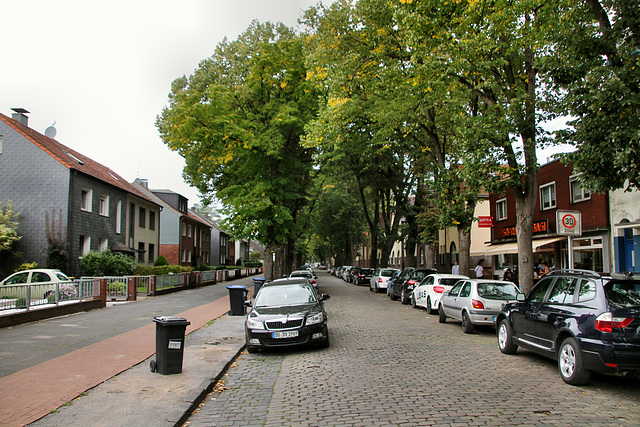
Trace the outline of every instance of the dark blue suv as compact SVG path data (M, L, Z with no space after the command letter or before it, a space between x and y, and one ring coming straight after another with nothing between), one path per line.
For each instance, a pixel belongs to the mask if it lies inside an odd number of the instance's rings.
M557 360L561 376L567 384L582 385L589 382L591 371L617 374L640 373L640 279L622 275L606 275L586 270L561 270L550 273L540 280L527 296L519 293L517 302L505 305L496 317L498 344L502 353L515 354L519 346Z

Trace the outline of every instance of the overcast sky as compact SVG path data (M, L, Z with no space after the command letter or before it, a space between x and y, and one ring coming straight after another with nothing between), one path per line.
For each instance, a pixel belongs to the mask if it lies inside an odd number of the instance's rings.
M16 107L24 108L29 111L29 127L42 133L55 122L57 141L112 169L130 182L139 177L149 179L150 188L168 188L186 196L190 206L199 201L198 191L187 186L182 179L183 159L163 145L155 125L156 117L167 103L171 82L182 75L191 75L201 60L211 55L216 45L226 37L232 41L248 27L252 20L280 22L294 28L303 11L316 4L318 0L126 0L97 1L77 0L31 0L27 1L3 1L1 30L3 41L2 64L0 68L0 112L10 117Z

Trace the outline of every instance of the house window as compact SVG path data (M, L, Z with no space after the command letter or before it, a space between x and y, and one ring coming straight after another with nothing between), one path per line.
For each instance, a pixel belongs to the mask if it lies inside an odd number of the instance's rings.
M188 237L192 237L192 228L191 224L188 224L187 227L187 235Z
M3 152L3 137L4 136L0 135L0 156Z
M92 212L92 190L90 189L83 188L81 191L81 210L88 212Z
M145 243L143 242L139 242L138 245L138 261L140 262L144 262L145 260Z
M504 199L498 200L496 203L496 217L497 221L506 220L507 218L507 203L506 198Z
M155 261L155 245L153 244L149 244L148 251L148 261L151 262Z
M590 199L590 190L582 188L579 179L578 180L579 175L575 175L570 177L570 184L572 204Z
M556 198L555 183L550 183L540 187L540 201L541 205L540 206L541 210L545 210L557 207L556 206Z
M104 251L108 249L108 239L105 238L101 238L99 242L99 250L100 252Z
M109 216L109 196L107 195L102 194L100 195L99 214L102 216Z
M186 262L186 250L182 250L181 262L183 263Z
M91 249L91 240L90 236L80 236L80 250L82 255L85 255L89 253Z
M149 229L151 230L155 230L156 226L155 225L156 220L155 217L155 211L150 211L149 214Z
M122 203L120 200L117 202L116 209L116 232L117 234L121 234L122 219Z
M183 223L182 226L182 235L183 237L186 236L186 224Z
M146 226L146 209L142 207L139 207L139 227L141 228L145 228Z

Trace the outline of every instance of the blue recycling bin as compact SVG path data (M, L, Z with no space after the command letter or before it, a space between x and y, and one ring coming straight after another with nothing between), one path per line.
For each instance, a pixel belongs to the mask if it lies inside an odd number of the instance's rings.
M254 290L254 297L255 297L262 286L265 283L266 279L262 277L255 277L257 278L253 278Z
M231 312L230 310L230 315L245 315L245 308L244 303L246 300L248 293L247 287L240 285L231 285L226 287L229 291L230 303Z

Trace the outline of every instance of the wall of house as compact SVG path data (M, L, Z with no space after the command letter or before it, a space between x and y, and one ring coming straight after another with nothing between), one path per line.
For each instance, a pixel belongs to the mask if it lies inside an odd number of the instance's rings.
M128 208L126 192L94 178L79 172L72 171L71 175L72 195L69 206L70 220L68 231L70 246L71 275L77 276L81 274L80 260L83 254L83 247L84 237L90 237L90 250L101 251L101 242L105 242L110 249L115 244L126 245L126 212ZM91 190L91 212L82 209L82 189ZM106 215L100 212L100 195L108 196L109 200ZM122 209L120 214L121 228L117 231L117 204L119 200L122 204Z
M141 253L136 253L136 262L140 265L153 265L156 259L159 255L160 245L160 207L135 196L129 195L127 202L128 207L134 206L133 210L127 209L127 244L129 248L145 250ZM143 222L141 222L141 212L140 208L143 208L145 217ZM129 216L133 216L133 221L129 220Z
M0 120L0 135L2 139L0 158L0 203L3 209L9 201L13 201L13 212L20 214L18 232L22 238L15 248L23 254L21 258L2 256L0 262L0 272L5 276L13 272L16 266L24 262L36 262L43 268L46 264L46 256L43 250L47 247L46 232L47 219L51 222L55 219L56 227L63 226L66 230L68 219L67 214L69 187L69 173L68 169L12 128Z
M640 271L640 191L636 190L629 192L622 190L617 190L610 193L610 210L612 242L611 253L613 257L612 263L615 272Z

